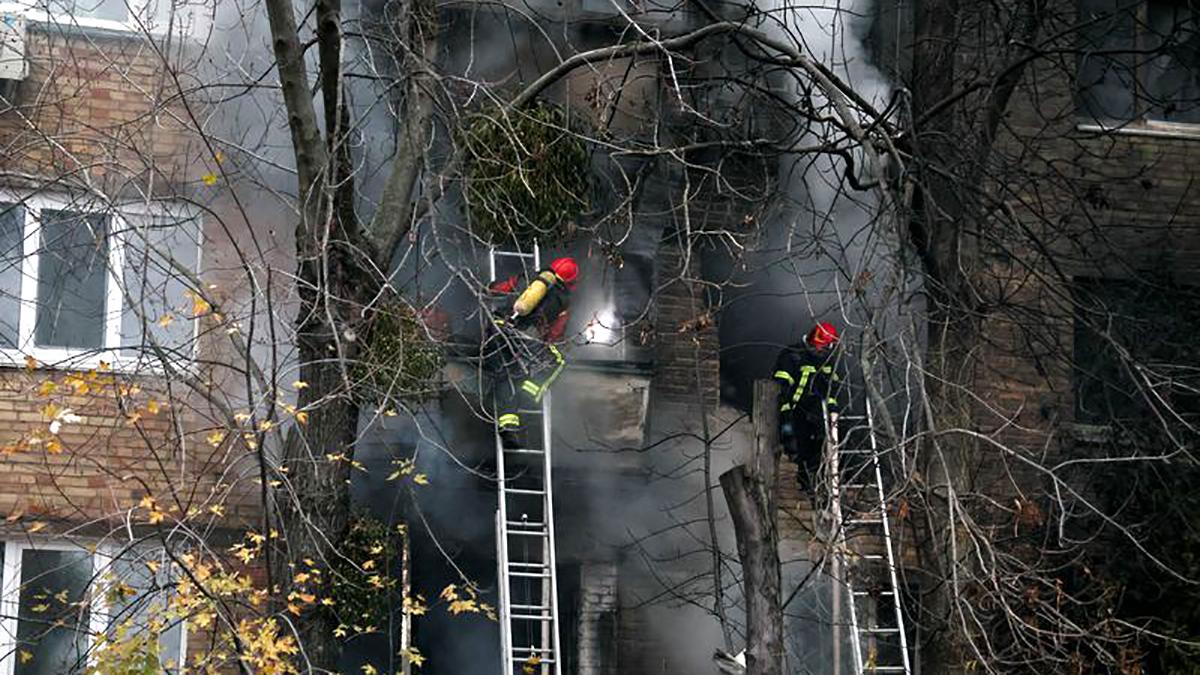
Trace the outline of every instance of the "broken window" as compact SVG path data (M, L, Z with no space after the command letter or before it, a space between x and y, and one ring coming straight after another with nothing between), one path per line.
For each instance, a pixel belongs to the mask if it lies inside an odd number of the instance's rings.
M1083 115L1102 122L1125 122L1140 119L1185 123L1200 123L1200 0L1149 0L1143 3L1124 0L1079 0L1079 50L1076 89L1077 110Z

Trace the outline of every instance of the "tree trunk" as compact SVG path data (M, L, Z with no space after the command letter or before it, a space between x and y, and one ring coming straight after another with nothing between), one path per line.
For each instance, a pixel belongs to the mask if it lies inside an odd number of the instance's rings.
M750 461L723 474L719 479L729 507L742 566L744 593L746 601L747 646L746 657L748 675L783 675L783 618L781 604L781 566L779 558L777 519L779 445L777 435L777 406L778 384L761 381L755 383L754 404L755 443Z

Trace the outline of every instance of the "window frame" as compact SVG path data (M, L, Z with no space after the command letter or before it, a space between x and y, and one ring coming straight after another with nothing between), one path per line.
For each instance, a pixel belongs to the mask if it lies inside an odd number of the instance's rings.
M0 675L14 675L18 651L17 642L23 554L27 550L78 552L87 553L91 559L91 574L87 590L92 594L87 625L88 664L92 664L91 649L95 643L95 636L103 634L107 631L112 609L102 588L98 588L104 573L125 549L111 544L96 546L94 550L85 544L50 540L36 540L26 541L4 540L4 562L0 569ZM176 661L181 668L186 663L188 630L187 622L179 622L180 631L179 651Z
M16 348L0 346L0 367L26 367L26 357L35 358L40 366L64 370L85 370L97 368L104 364L117 371L148 370L161 373L163 365L156 359L148 360L128 355L121 345L122 323L126 309L124 300L126 249L138 221L147 222L157 217L172 217L197 221L196 274L201 269L203 252L203 223L199 209L185 203L174 203L171 209L144 203L111 204L100 210L91 203L80 203L79 195L45 191L26 194L7 188L0 188L0 202L20 205L22 213L21 239L22 247ZM43 210L57 210L81 213L103 213L108 219L107 256L103 341L100 348L45 347L37 344L35 335L38 305L38 276L42 229L41 214ZM192 324L191 339L186 359L171 364L179 368L188 368L194 362L200 321L188 318Z

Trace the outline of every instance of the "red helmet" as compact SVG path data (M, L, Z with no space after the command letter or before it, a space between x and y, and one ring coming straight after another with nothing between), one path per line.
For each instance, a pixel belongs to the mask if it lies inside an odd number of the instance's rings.
M572 257L563 257L555 260L550 264L550 268L560 279L569 284L574 283L578 275L578 266Z
M820 349L837 343L839 338L836 327L832 324L828 322L820 322L812 329L807 338L808 343L815 348Z

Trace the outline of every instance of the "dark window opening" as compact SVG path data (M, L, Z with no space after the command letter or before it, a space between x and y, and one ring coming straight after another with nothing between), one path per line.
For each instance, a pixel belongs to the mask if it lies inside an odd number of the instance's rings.
M1195 327L1200 321L1200 288L1170 284L1108 279L1078 279L1075 288L1074 370L1075 419L1082 423L1119 425L1126 428L1135 428L1165 420L1200 420L1200 346L1195 339Z
M1076 100L1078 113L1097 120L1122 122L1141 119L1200 124L1200 0L1148 0L1144 3L1125 0L1080 0Z

